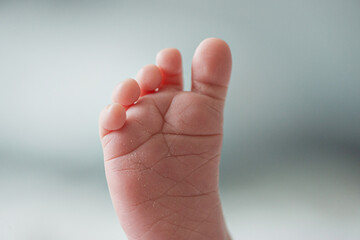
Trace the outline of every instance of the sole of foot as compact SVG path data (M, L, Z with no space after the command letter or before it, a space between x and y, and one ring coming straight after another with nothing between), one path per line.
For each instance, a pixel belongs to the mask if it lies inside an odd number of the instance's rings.
M170 48L160 51L156 57L156 65L145 65L138 73L134 79L127 79L114 88L112 99L113 103L104 108L100 115L99 123L101 140L104 154L106 176L113 204L122 226L129 239L230 239L224 220L218 189L219 168L223 130L223 110L231 72L232 63L230 48L222 39L209 38L201 42L195 52L192 63L192 91L184 91L181 54L177 49Z

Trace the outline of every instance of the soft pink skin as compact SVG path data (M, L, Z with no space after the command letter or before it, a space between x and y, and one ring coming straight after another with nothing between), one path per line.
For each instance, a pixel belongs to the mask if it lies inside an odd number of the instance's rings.
M100 133L104 154L106 175L112 200L119 219L129 239L154 239L158 240L181 239L230 239L223 216L218 189L218 176L222 139L223 109L231 71L231 54L228 45L220 39L211 38L203 41L196 50L192 65L192 90L188 92L183 91L181 54L175 49L165 49L158 53L156 60L158 66L145 67L137 80L144 95L140 97L136 105L130 106L126 113L126 122L123 126L117 118L123 118L110 112L100 115ZM131 87L122 89L129 89L124 95L132 99ZM160 86L160 90L154 94L148 92ZM110 123L119 124L115 131ZM161 80L158 79L157 73L161 73ZM106 127L111 125L112 129Z
M145 95L146 93L154 91L154 90L160 86L162 79L162 75L159 68L155 65L151 64L149 64L140 69L136 76L136 78L138 82L141 89L142 94L140 95Z
M100 115L100 119L101 125L104 129L111 130L116 130L122 127L124 124L126 120L126 113L124 107L120 104L116 103L112 103L105 107L102 111Z
M132 104L137 101L140 95L140 88L137 82L133 79L130 78L125 80L125 81L121 83L114 89L112 97L112 101L115 103L119 103L125 106L131 105Z

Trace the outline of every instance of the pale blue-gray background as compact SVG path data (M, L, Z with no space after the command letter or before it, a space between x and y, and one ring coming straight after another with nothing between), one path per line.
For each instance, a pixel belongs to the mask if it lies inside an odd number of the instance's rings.
M228 42L233 52L233 72L225 113L225 134L221 172L221 188L226 218L234 239L279 240L291 239L360 240L360 1L299 1L236 0L226 1L127 1L19 1L1 0L0 6L0 225L0 239L8 240L29 239L125 239L116 220L107 191L103 170L102 155L97 133L97 119L100 109L109 102L112 88L124 78L133 77L142 65L154 62L156 52L165 47L176 47L182 52L187 90L189 85L191 57L198 43L206 37L220 37Z

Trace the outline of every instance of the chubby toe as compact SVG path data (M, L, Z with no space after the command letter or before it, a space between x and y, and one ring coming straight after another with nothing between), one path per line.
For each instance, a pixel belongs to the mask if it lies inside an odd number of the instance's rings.
M140 88L137 82L133 79L129 78L124 81L116 86L113 92L112 96L112 100L114 103L118 103L124 105L124 106L128 106L132 104L137 101L140 95Z
M216 38L208 38L201 42L197 48L194 55L192 63L192 91L196 92L216 98L225 100L227 88L230 79L232 63L231 51L228 45L224 40Z
M126 112L124 108L121 104L117 103L112 103L114 104L110 104L103 109L100 115L100 125L103 129L108 130L115 130L119 129L125 124L126 116Z
M158 53L156 57L156 63L158 67L159 67L163 74L163 84L165 85L172 86L181 90L183 86L182 65L182 59L181 54L179 50L175 48L165 48Z
M156 65L151 64L145 66L138 72L136 76L136 80L137 80L141 89L141 94L143 95L147 93L153 91L160 86L162 79L161 71L160 70Z

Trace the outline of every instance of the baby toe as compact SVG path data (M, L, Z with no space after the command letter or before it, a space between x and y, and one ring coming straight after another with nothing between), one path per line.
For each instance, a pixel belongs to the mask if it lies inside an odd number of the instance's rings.
M101 128L108 130L116 130L122 128L125 123L126 117L126 112L124 108L121 104L117 103L113 103L104 108L100 115L100 124Z
M136 78L140 86L141 90L141 95L143 95L149 92L151 92L158 88L159 88L160 85L162 80L161 70L155 65L151 64L145 66L137 73Z
M137 82L133 79L127 79L121 83L115 87L115 88L112 95L112 100L114 103L118 103L124 105L124 106L128 106L132 104L137 101L140 95L140 88Z

